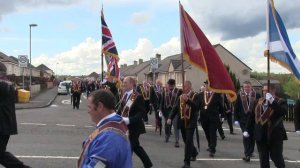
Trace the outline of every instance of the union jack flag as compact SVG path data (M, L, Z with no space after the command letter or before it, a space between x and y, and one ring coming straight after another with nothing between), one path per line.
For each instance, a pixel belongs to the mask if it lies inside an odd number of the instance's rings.
M107 72L108 72L107 76L110 76L119 79L119 70L118 63L119 59L117 49L113 39L110 31L105 21L103 11L102 9L101 14L102 33L102 53L104 54L107 65Z

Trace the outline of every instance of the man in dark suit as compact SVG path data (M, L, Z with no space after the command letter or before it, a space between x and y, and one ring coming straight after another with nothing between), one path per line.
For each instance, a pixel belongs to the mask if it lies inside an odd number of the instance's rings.
M171 132L171 126L167 124L167 120L172 110L182 92L183 91L177 88L176 87L176 81L173 79L169 79L167 83L167 86L164 88L162 97L161 110L165 119L165 142L168 142ZM179 130L178 119L179 121L178 115L176 115L173 120L172 122L174 130L175 138L175 147L179 147Z
M283 140L287 140L287 135L283 123L283 117L287 112L287 104L285 100L277 97L275 93L276 89L274 85L270 83L269 90L267 85L263 86L263 91L264 97L260 98L255 105L246 126L246 130L242 133L245 137L249 137L249 131L253 130L254 132L253 136L256 142L257 147L259 155L260 163L260 168L270 168L269 157L273 161L276 167L281 168L285 167L283 156Z
M129 132L129 138L131 145L132 151L136 153L137 156L141 159L143 163L145 168L149 168L152 167L152 163L150 159L145 151L140 145L139 138L140 134L142 134L146 132L144 122L143 124L142 118L144 114L145 112L146 114L145 107L143 98L135 89L134 91L134 87L136 84L136 80L132 77L125 77L123 81L123 90L124 92L121 99L120 107L118 110L118 114L120 114L123 118L123 119L128 126Z
M73 109L77 108L78 111L80 103L81 95L81 94L83 90L81 86L81 81L73 81L71 92L72 92L73 105Z
M173 109L166 123L170 125L173 118L177 115L180 117L180 122L182 136L184 143L185 141L185 146L184 153L185 151L184 160L184 166L181 168L190 168L190 162L191 160L195 161L198 154L197 150L194 145L193 140L193 136L197 126L197 121L199 114L199 98L198 94L192 91L192 85L190 81L185 81L184 86L184 94L181 95Z
M151 114L151 105L154 105L156 108L156 104L157 102L154 89L147 81L143 81L143 84L137 87L137 91L142 95L145 103L145 108L146 112L143 117L143 121L147 124L148 124L148 113Z
M205 91L201 93L200 94L199 102L200 106L200 122L205 133L205 134L208 144L209 157L214 157L216 150L217 141L216 134L217 129L220 124L220 115L221 117L225 114L222 113L224 112L223 107L222 98L221 94L212 92L208 87L208 83L209 82L205 81Z
M6 167L22 168L26 168L29 167L25 165L12 154L11 153L6 151L6 148L11 134L12 135L18 134L17 133L17 125L15 109L15 89L12 84L12 83L7 80L6 75L6 66L2 63L0 61L0 116L0 164Z
M157 79L156 82L156 83L153 88L154 88L156 100L156 104L155 102L153 106L154 107L156 123L155 131L157 131L158 128L159 130L161 135L162 125L162 115L163 117L161 110L159 108L161 107L162 99L162 95L163 89L161 81Z
M246 123L250 115L252 110L255 108L254 104L256 100L261 96L258 94L253 90L251 82L247 81L245 81L242 88L239 93L237 97L237 102L236 102L234 110L235 110L234 115L235 121L235 125L239 125L243 133L245 131ZM244 155L245 155L242 159L247 162L251 161L250 160L250 157L253 156L254 149L255 145L255 140L254 142L253 136L251 136L248 138L243 137ZM249 132L250 135L253 135L253 131Z

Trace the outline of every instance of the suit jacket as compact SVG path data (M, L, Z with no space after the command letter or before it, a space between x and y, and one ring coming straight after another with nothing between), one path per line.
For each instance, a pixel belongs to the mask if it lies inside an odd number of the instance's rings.
M144 122L143 124L142 118L144 114L145 113L146 113L145 109L144 100L142 96L138 92L134 91L131 95L132 97L134 93L135 94L135 98L129 110L129 117L128 115L129 121L129 126L128 124L129 133L132 132L133 132L137 134L142 134L146 132ZM120 115L122 115L123 108L119 108L117 113ZM130 98L126 101L128 102L128 101Z
M177 100L176 104L172 110L172 111L169 116L169 118L173 120L173 119L177 113L181 122L181 126L185 127L186 128L196 128L197 126L197 121L199 114L199 97L198 93L192 92L193 97L191 97L187 100L186 104L190 107L190 119L186 120L183 118L182 117L182 109L181 105L180 98ZM186 124L185 126L185 122L188 122Z
M268 105L269 109L262 113L263 109L260 105L265 103L265 99L264 98L260 98L256 103L255 107L251 113L246 125L246 131L250 131L253 130L254 132L254 139L257 141L263 142L276 141L280 141L287 140L287 136L286 131L283 124L283 117L287 112L287 104L285 100L276 98L275 99L271 105ZM269 114L271 115L266 115Z
M208 118L213 121L218 122L220 121L220 114L222 118L224 116L223 101L221 94L217 93L213 93L210 103L207 105L207 109L205 109L206 104L205 101L205 92L201 92L199 96L200 114L200 120L203 119Z
M17 124L15 110L15 90L11 83L6 81L0 80L0 126L0 135L12 135L17 134Z
M155 94L154 88L151 86L148 87L149 91L148 89L148 93L144 93L146 92L143 87L143 85L141 85L137 87L137 90L143 97L145 102L150 103L153 105L154 109L157 109L159 104L157 98ZM149 99L147 100L144 98L147 98L147 94Z
M182 93L182 90L177 88L174 88L174 90L172 96L171 98L170 96L170 103L169 105L169 100L167 100L167 97L169 97L165 94L170 93L165 87L162 93L162 100L160 109L164 112L165 112L172 109L175 105L179 97Z

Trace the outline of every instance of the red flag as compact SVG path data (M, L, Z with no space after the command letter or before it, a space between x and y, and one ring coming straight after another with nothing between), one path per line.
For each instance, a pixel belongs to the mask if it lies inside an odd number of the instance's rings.
M181 37L181 49L183 53L184 58L190 63L203 71L207 73L208 79L208 87L215 92L229 94L231 101L235 101L236 97L235 89L232 81L223 63L219 57L215 49L211 44L205 35L198 26L195 22L190 16L184 9L180 3L180 15Z

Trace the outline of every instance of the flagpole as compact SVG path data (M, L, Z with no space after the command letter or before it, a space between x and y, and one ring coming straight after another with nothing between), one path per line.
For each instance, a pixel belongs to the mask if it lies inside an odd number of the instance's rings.
M181 49L181 54L180 52L181 56L181 66L182 80L182 91L184 88L184 80L185 82L184 75L184 70L183 63L183 59L182 46ZM181 21L181 11L182 13L181 8L180 4L181 6L180 0L179 1L179 17ZM182 38L182 31L180 31L180 38ZM181 26L182 26L180 22L180 28L181 30ZM183 39L179 40L182 41L182 40Z
M267 79L268 93L270 90L270 53L268 48L267 53L267 75L268 81Z
M104 67L103 63L104 55L103 57L103 53L101 50L101 79L103 83L104 79L103 81L104 77L104 74L103 65Z
M104 77L104 73L103 75L104 71L103 65L104 67L103 62L104 62L103 49L101 49L101 80L103 84L104 79L103 81ZM104 18L103 13L103 1L102 3L101 14L100 18L101 17L103 16ZM101 28L102 30L102 26L101 24ZM103 40L102 43L103 45ZM103 34L102 35L103 37Z

